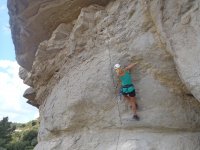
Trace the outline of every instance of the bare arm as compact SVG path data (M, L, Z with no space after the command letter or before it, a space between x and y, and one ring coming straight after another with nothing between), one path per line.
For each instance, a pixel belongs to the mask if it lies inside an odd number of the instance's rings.
M128 71L133 68L133 67L137 65L137 63L132 63L126 67L125 68L126 71Z
M117 86L118 88L120 84L121 86L121 82L118 76L117 82Z
M116 88L115 91L115 92L117 95L121 84L121 82L118 76L117 78L117 84L115 88Z

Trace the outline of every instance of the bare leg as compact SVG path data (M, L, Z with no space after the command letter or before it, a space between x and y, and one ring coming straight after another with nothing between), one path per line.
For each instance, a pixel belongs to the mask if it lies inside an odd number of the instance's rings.
M130 106L131 107L132 107L130 101L130 97L129 96L125 96L124 94L125 99L128 103Z
M127 101L128 101L131 106L131 108L135 116L137 114L136 111L137 111L136 102L136 98L134 97L124 96Z
M133 119L137 120L138 122L140 120L139 115L138 117L136 110L137 112L137 108L136 104L137 106L136 102L136 98L134 97L132 97L124 95L125 98L129 103L132 109L134 116L133 114Z
M129 97L130 99L130 103L132 107L132 112L133 110L134 115L137 115L136 110L137 112L136 102L136 98L134 97Z

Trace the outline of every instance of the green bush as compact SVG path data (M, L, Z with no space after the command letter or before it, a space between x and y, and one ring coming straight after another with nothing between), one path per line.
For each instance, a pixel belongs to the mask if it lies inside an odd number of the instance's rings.
M32 126L34 126L38 123L36 121L32 121Z
M0 150L7 150L5 148L1 147L0 146Z
M0 122L0 143L1 147L5 147L5 145L9 143L10 140L11 142L11 135L13 131L14 131L16 127L11 125L11 122L8 122L8 117L4 117Z
M25 150L33 150L34 148L34 146L27 146L26 145Z
M37 143L37 138L34 138L31 142L32 147L33 146L36 146L38 142Z
M25 141L31 141L35 138L37 138L37 131L33 130L31 130L26 132L25 132L22 140Z
M12 143L8 144L7 149L8 150L24 150L26 146L27 146L31 143L28 141L19 141L21 142Z
M0 150L32 150L35 148L33 147L37 145L38 122L37 121L33 121L26 123L28 124L23 124L8 122L8 117L6 117L1 120L0 123ZM16 129L21 129L17 132L13 131Z

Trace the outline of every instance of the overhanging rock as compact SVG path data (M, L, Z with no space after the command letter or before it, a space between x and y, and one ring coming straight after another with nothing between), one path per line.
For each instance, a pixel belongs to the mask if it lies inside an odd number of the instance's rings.
M37 48L39 43L50 38L51 34L59 24L64 23L68 23L72 21L77 18L82 8L90 5L91 4L96 4L103 5L107 4L110 0L83 0L85 1L79 0L39 0L8 0L8 5L10 18L10 22L13 40L15 47L17 63L29 71L31 70Z

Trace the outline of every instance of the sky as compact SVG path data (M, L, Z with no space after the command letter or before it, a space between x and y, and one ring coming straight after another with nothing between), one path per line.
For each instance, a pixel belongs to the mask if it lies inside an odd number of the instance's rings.
M11 36L11 32L9 26L9 19L7 7L7 0L0 0L0 54L0 121L1 119L2 121L3 117L8 117L11 122L25 123L31 120L35 119L39 116L38 109L26 103L27 99L23 98L23 94L24 92L28 87L27 85L23 84L23 81L19 78L18 74L19 70L19 66L16 61L15 58L15 52L14 47Z

